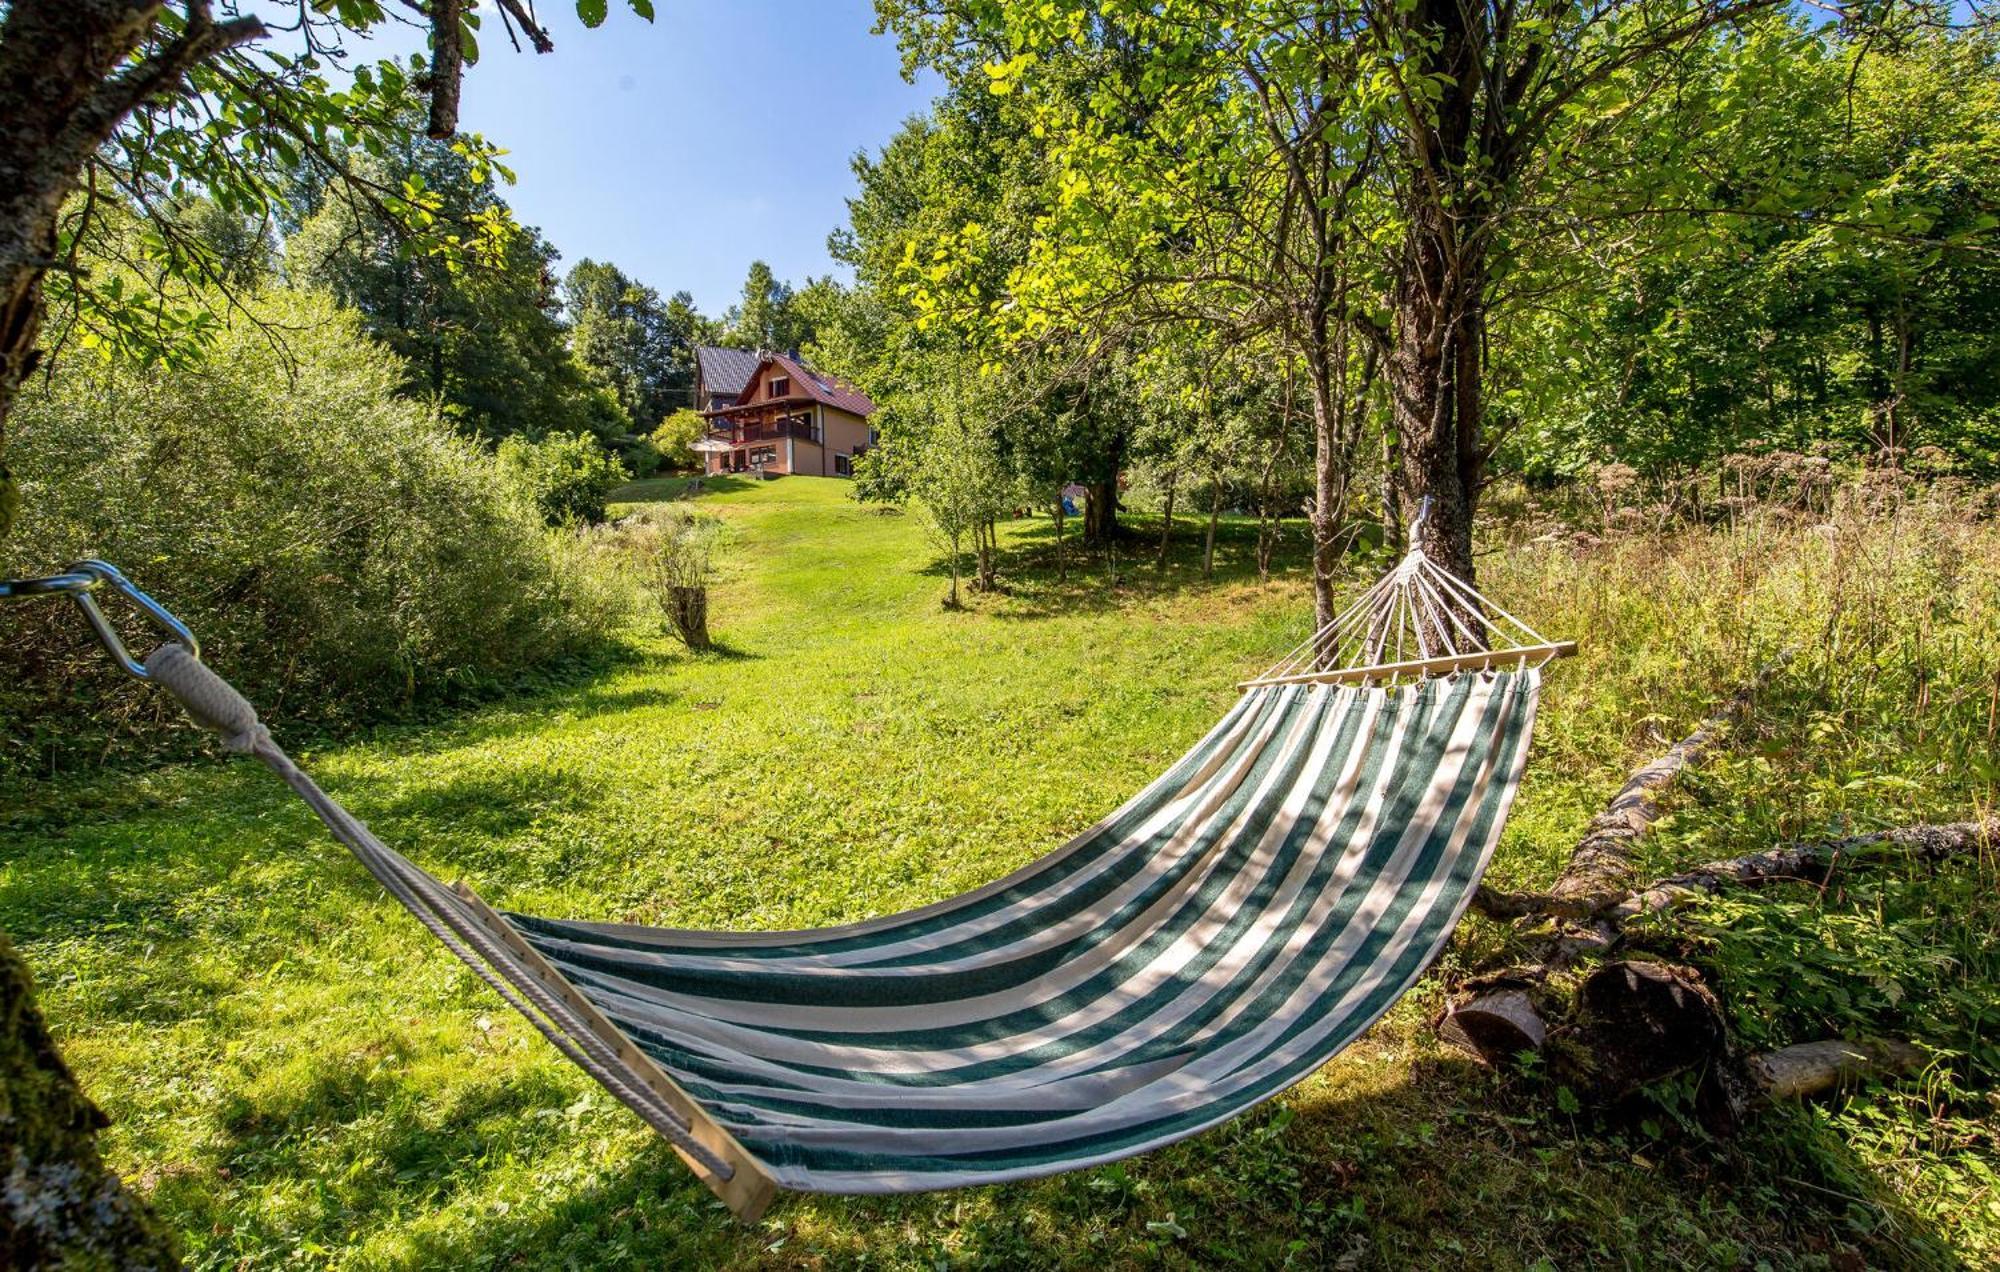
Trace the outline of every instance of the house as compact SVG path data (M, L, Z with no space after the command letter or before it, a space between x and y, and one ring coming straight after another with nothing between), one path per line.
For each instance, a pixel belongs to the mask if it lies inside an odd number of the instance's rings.
M705 455L709 474L752 471L765 473L852 477L852 458L866 451L876 438L867 421L877 408L865 394L838 378L818 373L794 357L782 354L751 355L756 363L728 403L721 403L724 381L718 376L708 391L715 392L719 404L702 410L710 425L710 440L728 447Z
M747 350L709 346L700 346L696 350L694 409L703 412L735 404L748 380L757 368L760 358L757 353Z

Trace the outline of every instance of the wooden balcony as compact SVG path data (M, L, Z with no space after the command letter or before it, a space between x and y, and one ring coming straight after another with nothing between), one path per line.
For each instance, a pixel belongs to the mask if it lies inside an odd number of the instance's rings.
M816 443L819 439L810 421L784 419L771 421L741 423L716 429L712 436L736 445L774 441L787 437Z

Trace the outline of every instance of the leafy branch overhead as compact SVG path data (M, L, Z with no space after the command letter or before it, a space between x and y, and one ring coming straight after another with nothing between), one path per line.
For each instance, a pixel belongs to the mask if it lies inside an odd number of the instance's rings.
M416 181L384 181L366 165L422 136L448 139L479 181L489 172L511 182L501 149L481 136L457 134L460 79L479 60L482 16L493 17L512 45L549 53L554 44L523 0L499 0L487 15L476 0L329 0L313 4L140 3L136 0L25 0L9 6L0 33L0 108L19 125L0 146L0 183L14 191L0 208L0 269L8 272L5 361L0 370L0 438L15 384L41 359L34 338L45 297L79 327L78 341L141 360L186 361L213 340L214 323L186 289L227 283L230 263L179 224L177 213L197 198L272 230L290 227L329 200L345 203L395 229L410 255L435 255L470 269L501 258L515 229L503 206L452 218L437 193ZM113 219L129 215L137 227L122 238L130 269L119 274L92 272L85 247ZM402 29L428 35L429 56L364 58L360 44ZM577 0L576 14L588 28L607 21L607 0ZM650 0L628 0L633 14L651 21ZM81 34L96 57L80 61L72 53Z

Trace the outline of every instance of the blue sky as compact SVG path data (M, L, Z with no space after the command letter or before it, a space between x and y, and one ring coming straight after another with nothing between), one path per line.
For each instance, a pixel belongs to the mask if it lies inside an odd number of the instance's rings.
M826 250L826 235L846 221L845 199L856 189L848 162L857 149L875 150L929 101L932 89L903 83L894 40L871 35L871 0L656 0L657 18L648 25L615 0L607 23L593 31L580 27L571 0L543 0L536 8L557 45L553 54L515 53L500 30L492 3L482 4L481 61L466 74L460 124L507 148L518 182L503 193L521 221L538 226L571 264L584 257L609 260L664 294L687 289L705 313L716 315L737 298L748 263L760 257L791 282L835 270ZM384 53L379 45L355 50L371 59Z

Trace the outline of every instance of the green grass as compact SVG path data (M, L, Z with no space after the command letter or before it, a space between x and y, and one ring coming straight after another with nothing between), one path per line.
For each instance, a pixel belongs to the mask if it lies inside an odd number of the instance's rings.
M115 1119L107 1151L178 1228L197 1267L380 1267L1369 1265L1829 1266L1856 1253L1884 1265L1987 1261L2000 1247L1991 1089L2000 954L1991 865L1810 893L1740 915L1718 908L1672 951L1703 963L1773 1042L1879 1027L1938 1048L1942 1063L1918 1088L1766 1117L1724 1142L1658 1115L1611 1122L1566 1117L1534 1074L1489 1074L1437 1047L1427 1025L1440 991L1429 981L1333 1065L1260 1113L1161 1153L1056 1180L907 1199L783 1199L755 1229L738 1226L634 1118L570 1067L418 929L261 771L219 761L19 789L0 835L0 917L41 977L44 1006L81 1078ZM1292 644L1310 613L1295 532L1277 580L1255 581L1248 526L1226 525L1218 579L1201 581L1190 531L1163 575L1138 539L1054 581L1045 520L1003 527L1005 590L953 613L918 518L859 508L835 480L711 481L694 505L726 522L712 654L690 657L653 630L634 634L634 656L585 684L303 755L306 766L393 846L505 907L687 927L790 927L849 921L945 897L1003 874L1096 819L1197 738L1233 698L1232 684ZM1801 645L1800 663L1766 702L1753 737L1690 783L1652 853L1662 868L1795 834L1967 813L1995 802L1989 691L2000 671L2000 535L1915 511L1830 534L1771 526L1488 557L1482 579L1534 623L1585 641L1585 654L1552 672L1529 778L1494 871L1507 884L1545 882L1621 775L1781 642ZM684 493L678 478L621 490L621 512ZM1474 922L1449 957L1460 964L1502 938ZM1821 983L1793 993L1783 976L1799 965Z

